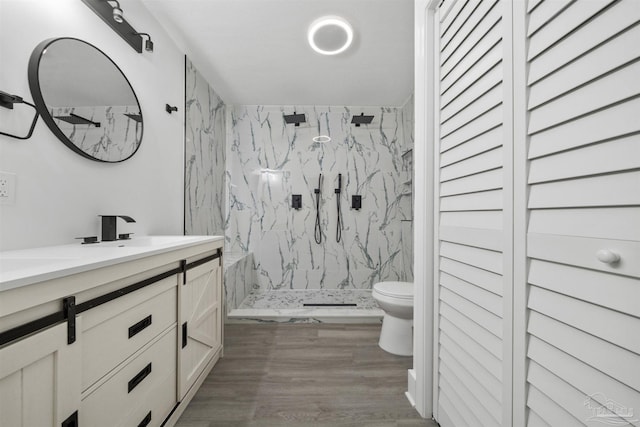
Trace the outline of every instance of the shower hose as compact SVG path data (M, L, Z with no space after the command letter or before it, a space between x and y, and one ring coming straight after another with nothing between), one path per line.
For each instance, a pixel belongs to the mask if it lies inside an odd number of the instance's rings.
M338 174L338 188L335 189L336 198L337 202L337 219L336 238L336 242L340 243L341 239L342 224L341 205L341 184L342 180L341 178L341 174Z
M318 188L315 189L316 201L316 209L315 234L315 240L319 245L322 241L322 236L320 220L320 202L321 190L320 192L321 186L322 174L319 174Z

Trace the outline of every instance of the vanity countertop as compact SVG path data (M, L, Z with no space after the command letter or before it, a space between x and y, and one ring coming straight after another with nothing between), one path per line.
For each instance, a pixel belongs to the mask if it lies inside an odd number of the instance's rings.
M6 251L0 252L0 292L44 281L129 261L201 244L222 241L223 236L138 236L128 240L122 240L92 244L75 244Z

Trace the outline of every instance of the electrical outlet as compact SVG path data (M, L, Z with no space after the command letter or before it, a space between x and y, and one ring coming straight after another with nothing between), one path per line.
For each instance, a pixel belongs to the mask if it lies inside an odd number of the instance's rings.
M13 205L15 202L15 188L16 174L7 172L0 172L0 205Z

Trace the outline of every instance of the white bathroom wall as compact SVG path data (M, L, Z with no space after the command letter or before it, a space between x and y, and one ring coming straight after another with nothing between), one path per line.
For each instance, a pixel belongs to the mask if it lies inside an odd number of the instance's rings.
M0 205L0 250L69 243L77 236L99 235L99 214L125 214L137 219L135 224L119 223L119 230L144 234L183 234L184 85L184 55L138 0L120 0L126 18L138 31L151 33L154 43L154 53L137 53L80 0L1 0L0 5L0 90L21 96L32 102L27 76L27 64L34 47L45 39L60 37L75 37L93 44L107 54L124 72L138 96L144 119L144 134L141 147L132 158L122 163L108 164L88 160L76 154L60 142L40 118L32 138L23 141L0 135L0 171L16 173L16 199L14 205ZM181 107L177 113L165 113L165 103ZM3 110L3 118L11 117Z

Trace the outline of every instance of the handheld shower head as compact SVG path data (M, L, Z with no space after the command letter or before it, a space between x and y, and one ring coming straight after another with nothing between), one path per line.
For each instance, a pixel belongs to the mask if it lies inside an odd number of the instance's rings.
M320 212L321 190L322 175L320 172L318 180L318 188L315 189L314 192L316 196L316 218L315 222L314 235L316 243L321 244L322 240L322 234L320 218Z

